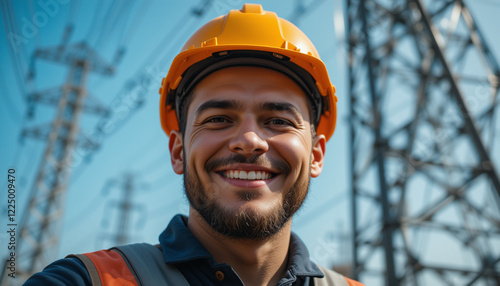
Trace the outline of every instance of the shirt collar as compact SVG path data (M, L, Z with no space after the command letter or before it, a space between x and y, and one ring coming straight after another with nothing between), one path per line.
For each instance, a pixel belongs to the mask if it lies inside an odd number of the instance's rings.
M179 214L174 216L165 230L160 235L159 239L163 252L165 263L170 264L175 264L200 259L207 259L215 263L212 256L187 228L187 217ZM300 238L292 231L289 252L289 262L287 275L296 276L303 276L322 277L324 276L315 263L310 260L307 248Z
M289 250L290 256L288 270L293 272L296 276L307 276L322 277L324 276L316 264L311 261L309 257L309 253L306 246L300 238L296 234L292 232L291 237Z
M198 259L213 259L211 255L189 230L187 227L187 217L179 214L174 216L165 230L160 235L159 240L163 252L165 263L170 264L185 262Z

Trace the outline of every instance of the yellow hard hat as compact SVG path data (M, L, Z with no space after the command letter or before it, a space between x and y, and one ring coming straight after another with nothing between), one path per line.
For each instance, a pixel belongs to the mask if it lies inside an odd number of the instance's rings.
M245 4L241 10L231 10L228 14L216 18L207 23L193 34L173 61L167 75L163 80L160 90L160 114L162 127L168 136L172 130L180 130L177 115L179 111L179 103L203 77L216 70L231 66L259 66L273 69L288 75L303 88L311 101L318 117L312 119L316 125L316 134L325 134L327 141L334 132L336 121L336 101L335 88L331 83L325 65L321 60L313 44L301 30L288 21L278 17L274 12L264 11L261 5L255 4Z

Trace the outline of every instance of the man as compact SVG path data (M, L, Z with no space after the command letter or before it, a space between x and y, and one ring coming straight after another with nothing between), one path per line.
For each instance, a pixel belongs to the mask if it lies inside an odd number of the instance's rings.
M362 285L330 270L320 268L310 261L306 247L291 230L292 216L299 209L307 194L310 178L319 176L323 166L326 142L333 134L336 116L336 98L325 67L311 42L297 27L254 4L245 4L243 8L212 20L195 33L174 60L167 76L162 82L160 112L162 125L169 138L169 146L174 172L183 175L186 195L190 203L189 217L175 216L160 237L160 246L134 245L69 257L49 265L44 271L33 276L25 285L129 285Z

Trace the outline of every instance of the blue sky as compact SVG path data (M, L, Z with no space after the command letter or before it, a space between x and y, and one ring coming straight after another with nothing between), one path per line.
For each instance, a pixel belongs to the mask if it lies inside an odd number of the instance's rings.
M8 168L16 168L18 196L17 217L19 221L27 207L26 203L46 144L42 141L28 138L21 140L22 129L50 123L55 116L56 107L36 104L32 118L26 116L29 107L25 94L62 85L67 77L67 67L42 60L36 62L34 80L29 82L19 74L28 72L32 54L36 48L51 47L61 42L64 29L68 22L74 23L74 30L69 42L76 43L84 41L97 51L107 63L112 63L117 50L125 46L123 58L115 67L116 73L109 77L91 75L87 82L88 93L99 102L111 108L113 116L103 137L95 137L99 116L85 115L81 121L81 133L97 140L101 146L88 157L83 156L87 152L79 150L72 168L72 176L67 193L58 258L70 253L80 253L110 246L109 233L117 232L117 210L109 207L121 196L120 184L110 185L110 180L120 180L125 173L134 173L138 188L132 198L138 209L131 213L130 241L144 241L154 243L172 216L178 213L187 213L188 206L182 190L182 178L172 171L168 151L168 139L160 127L158 111L158 89L162 77L166 75L170 62L188 37L205 22L232 9L240 9L244 2L240 0L216 0L204 9L201 18L192 17L191 9L198 6L201 0L178 1L120 2L132 5L131 9L117 5L107 13L112 1L80 1L75 6L60 0L54 8L46 9L36 1L11 1L16 14L11 18L18 23L21 38L15 44L6 37L5 20L2 14L1 71L0 121L4 123L0 129L0 170L6 174ZM339 114L336 132L327 145L326 161L322 176L312 180L310 194L304 206L295 218L293 228L306 243L314 260L326 266L334 262L348 262L350 254L338 238L350 234L348 141L346 68L342 27L342 0L304 1L311 9L301 17L294 17L295 1L255 1L284 18L291 20L304 31L315 44L328 69L339 98ZM500 58L500 41L497 32L499 26L500 4L495 0L468 1L480 27L498 59ZM135 110L139 98L145 101ZM0 256L5 251L0 244ZM29 25L35 25L31 31Z

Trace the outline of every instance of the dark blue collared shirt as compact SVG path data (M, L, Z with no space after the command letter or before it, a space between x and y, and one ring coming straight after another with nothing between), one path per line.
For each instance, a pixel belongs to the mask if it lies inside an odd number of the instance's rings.
M245 285L230 265L216 263L211 255L187 228L187 217L177 214L171 221L165 231L160 235L159 240L162 247L165 263L175 265L191 285L201 285L205 286L212 285ZM65 258L52 263L42 271L32 276L24 285L30 286L35 285L43 285L60 286L64 285L79 286L91 286L90 278L83 263L78 258ZM282 286L313 286L313 277L323 277L323 274L314 263L310 261L307 248L297 235L292 232L289 251L289 264L286 272L277 285Z
M215 262L212 256L187 228L187 218L178 214L171 221L168 227L160 236L160 242L166 263L176 265L188 282L192 285L244 285L240 278L229 265L223 263L219 264ZM310 261L308 252L306 247L297 235L292 232L289 251L289 264L286 272L284 276L277 285L282 286L305 286L314 285L312 277L323 277L323 274L314 263Z

